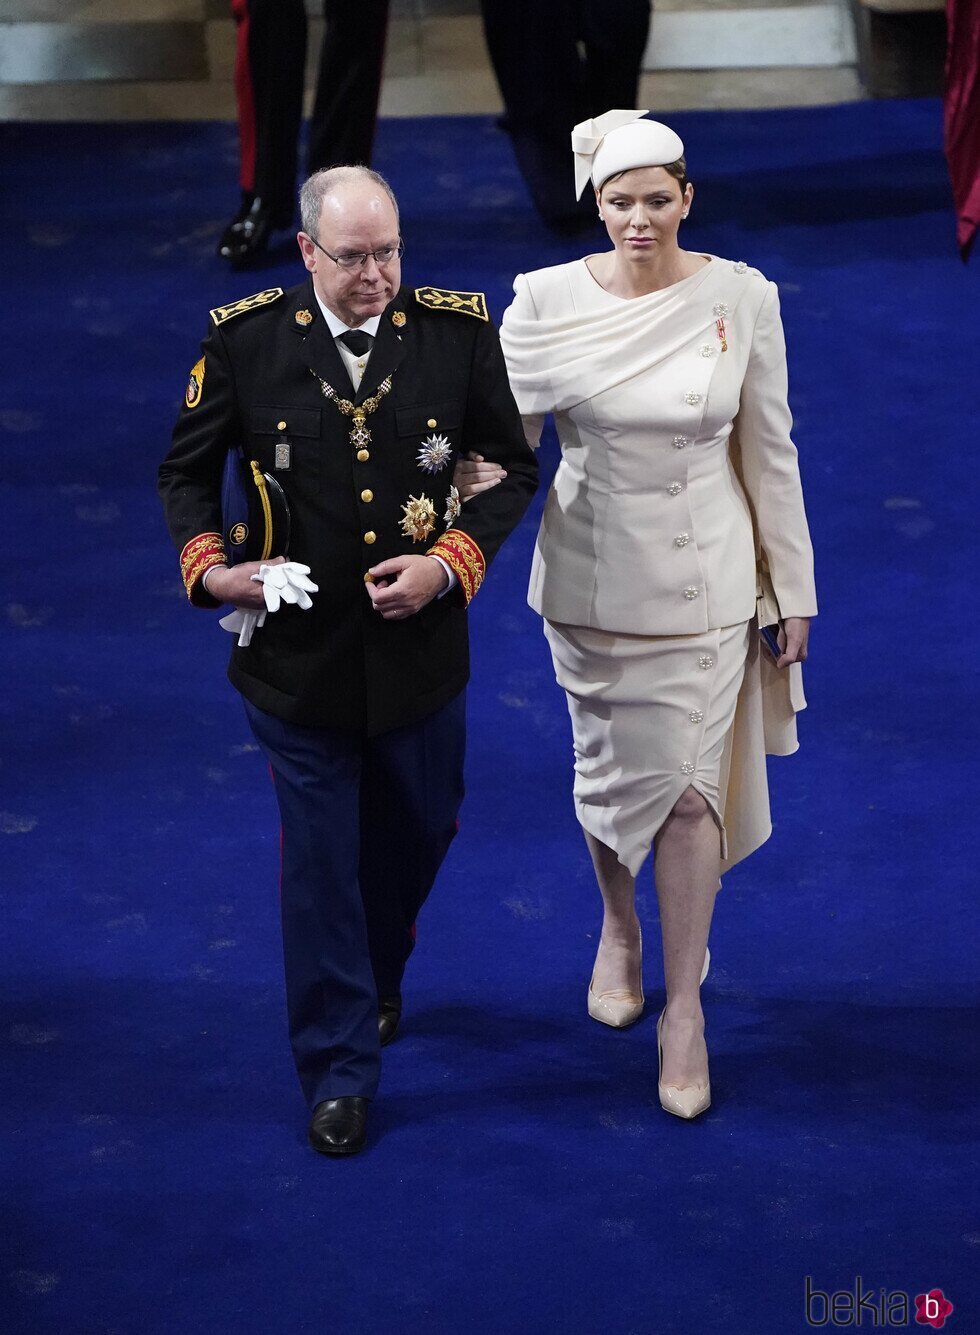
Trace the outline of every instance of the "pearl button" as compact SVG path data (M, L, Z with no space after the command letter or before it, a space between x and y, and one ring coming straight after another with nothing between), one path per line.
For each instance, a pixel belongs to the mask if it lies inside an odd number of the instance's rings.
M682 483L674 482L669 485L667 489L670 496L675 497L680 494L683 489Z
M698 665L700 669L707 670L713 667L714 663L713 657L709 655L700 655L698 661Z
M373 531L369 531L364 534L364 542L369 545L374 544L376 540L376 535Z
M693 586L689 586L684 589L684 595L687 600L692 601L699 597L699 589Z
M282 420L277 423L277 430L283 431L287 429L287 425L286 421Z
M723 319L729 315L729 306L725 303L716 303L713 308L713 315L717 318Z
M703 711L699 710L692 710L688 716L691 723L695 724L699 724L703 721L704 717Z
M688 544L690 540L690 537L688 533L681 533L675 537L674 542L675 547L682 548Z
M690 441L686 436L678 435L672 438L672 445L677 449L682 449L689 445Z
M369 503L373 501L374 497L373 491L369 489L364 489L360 494L361 501L365 503Z
M681 764L680 769L681 772L686 775L692 775L695 771L695 766L692 762L686 761Z
M361 448L363 449L358 450L356 456L358 461L365 462L369 460L370 454L367 449Z
M699 393L694 391L690 391L685 394L685 402L690 406L697 406L701 404L703 396Z
M739 261L734 264L734 271L738 274L743 274L747 271L748 267L747 263L744 261Z
M714 346L710 344L703 344L699 349L699 353L702 358L710 358L714 356L716 350Z
M437 420L434 418L429 418L427 421L427 427L430 429L435 429L438 424Z

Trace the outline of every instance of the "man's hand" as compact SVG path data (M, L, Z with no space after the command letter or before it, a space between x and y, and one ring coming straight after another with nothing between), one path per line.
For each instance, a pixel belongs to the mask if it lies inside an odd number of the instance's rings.
M386 560L368 570L375 582L366 582L366 589L375 609L387 620L404 619L415 614L448 586L448 576L440 562L427 556L406 555Z
M807 657L807 647L810 622L809 618L785 618L777 637L781 655L776 664L777 668L784 668L795 662L804 662Z
M496 485L507 476L506 471L495 463L487 462L484 456L472 452L458 459L454 469L453 481L460 493L461 500L465 501L482 492Z
M251 582L251 575L257 574L261 564L273 565L285 563L285 556L279 556L266 562L253 561L239 564L232 567L215 567L207 582L207 591L218 601L251 610L266 610L266 603L261 582Z

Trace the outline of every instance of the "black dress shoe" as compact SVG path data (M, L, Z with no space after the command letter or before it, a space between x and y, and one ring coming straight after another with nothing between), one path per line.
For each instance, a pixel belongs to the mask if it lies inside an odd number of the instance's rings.
M364 1147L366 1139L367 1112L369 1100L363 1097L347 1096L321 1102L315 1108L309 1130L309 1140L312 1148L321 1153L331 1155L345 1155L357 1153Z
M380 1043L382 1048L394 1040L397 1033L401 1016L402 1006L400 998L379 999L378 1019Z
M273 230L290 226L292 219L276 212L260 198L256 198L249 203L244 203L238 213L225 228L218 245L218 256L229 261L234 269L244 268L266 250Z

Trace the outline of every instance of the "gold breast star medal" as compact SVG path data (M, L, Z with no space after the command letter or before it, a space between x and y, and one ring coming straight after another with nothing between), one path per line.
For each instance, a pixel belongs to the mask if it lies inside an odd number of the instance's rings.
M419 497L410 496L408 502L401 507L404 513L400 526L404 534L412 538L413 542L422 542L433 532L436 522L436 513L432 502L423 494Z
M450 485L449 493L447 498L446 509L443 518L447 528L452 527L462 510L462 502L460 498L459 491L455 485Z
M434 474L442 470L450 460L452 452L451 444L445 436L432 433L422 443L417 455L418 466L424 471L430 474Z

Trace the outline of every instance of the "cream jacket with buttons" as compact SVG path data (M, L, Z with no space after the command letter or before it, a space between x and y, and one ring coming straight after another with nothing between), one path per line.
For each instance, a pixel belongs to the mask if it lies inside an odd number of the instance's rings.
M760 546L782 617L816 614L813 561L788 404L786 358L776 285L746 266L712 256L694 275L651 295L625 301L603 290L582 260L518 276L500 332L511 384L532 445L538 442L544 414L553 411L563 456L543 512L528 589L530 606L549 620L626 633L669 636L698 633L753 618L759 587L757 550Z

